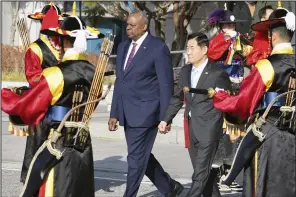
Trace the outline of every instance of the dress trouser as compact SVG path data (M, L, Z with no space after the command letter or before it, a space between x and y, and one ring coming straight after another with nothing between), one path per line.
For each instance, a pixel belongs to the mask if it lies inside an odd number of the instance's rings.
M164 195L172 191L174 186L173 181L170 177L164 170L160 164L151 152L158 130L156 124L154 127L146 128L137 128L126 125L125 128L125 134L128 150L128 154L127 159L128 165L127 182L126 189L124 197L136 197L141 182L143 178L144 174L148 177L161 193Z
M216 152L218 147L219 141L198 141L195 136L194 131L192 127L191 121L189 118L189 126L190 144L190 148L188 149L191 160L194 170L192 177L192 183L191 188L188 194L188 197L201 197L203 194L203 197L221 197L217 183L217 171L211 169L214 158Z

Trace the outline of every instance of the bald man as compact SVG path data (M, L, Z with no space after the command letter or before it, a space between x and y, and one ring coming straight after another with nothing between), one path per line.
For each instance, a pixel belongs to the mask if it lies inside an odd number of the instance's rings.
M139 187L144 175L149 178L163 195L167 197L174 197L182 192L183 186L178 182L174 180L167 174L151 152L158 131L157 127L159 123L163 118L170 99L173 93L173 74L172 63L169 49L165 43L159 39L149 34L147 30L148 26L148 20L143 12L134 12L128 16L126 30L129 39L122 42L119 46L117 51L116 70L116 81L114 87L113 99L111 109L110 118L108 124L110 132L118 129L117 122L124 128L128 150L128 154L127 158L128 166L127 183L124 197L136 197Z

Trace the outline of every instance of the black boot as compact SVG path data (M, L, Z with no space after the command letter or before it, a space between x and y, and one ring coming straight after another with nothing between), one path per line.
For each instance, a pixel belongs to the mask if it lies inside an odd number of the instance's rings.
M165 197L176 197L180 195L184 189L184 187L178 182L172 179L171 178L173 185L174 183L174 189L170 192L165 195Z

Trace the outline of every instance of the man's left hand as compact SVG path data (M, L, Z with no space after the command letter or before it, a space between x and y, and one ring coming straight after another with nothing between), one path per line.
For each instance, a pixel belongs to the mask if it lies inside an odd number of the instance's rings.
M163 134L164 134L168 133L171 129L171 124L168 125L165 121L161 121L158 126L159 132Z

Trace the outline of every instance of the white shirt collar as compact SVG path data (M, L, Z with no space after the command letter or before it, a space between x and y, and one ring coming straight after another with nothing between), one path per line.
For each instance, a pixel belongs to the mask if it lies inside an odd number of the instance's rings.
M198 67L198 68L193 65L192 66L192 71L196 71L201 73L204 69L206 66L208 62L208 58L204 61L205 62Z
M272 52L271 53L272 55L275 51L280 50L286 48L292 48L292 47L291 43L278 43L280 44L276 44L273 48Z
M146 32L136 41L132 41L132 43L136 43L138 48L143 42L148 35L148 32Z

